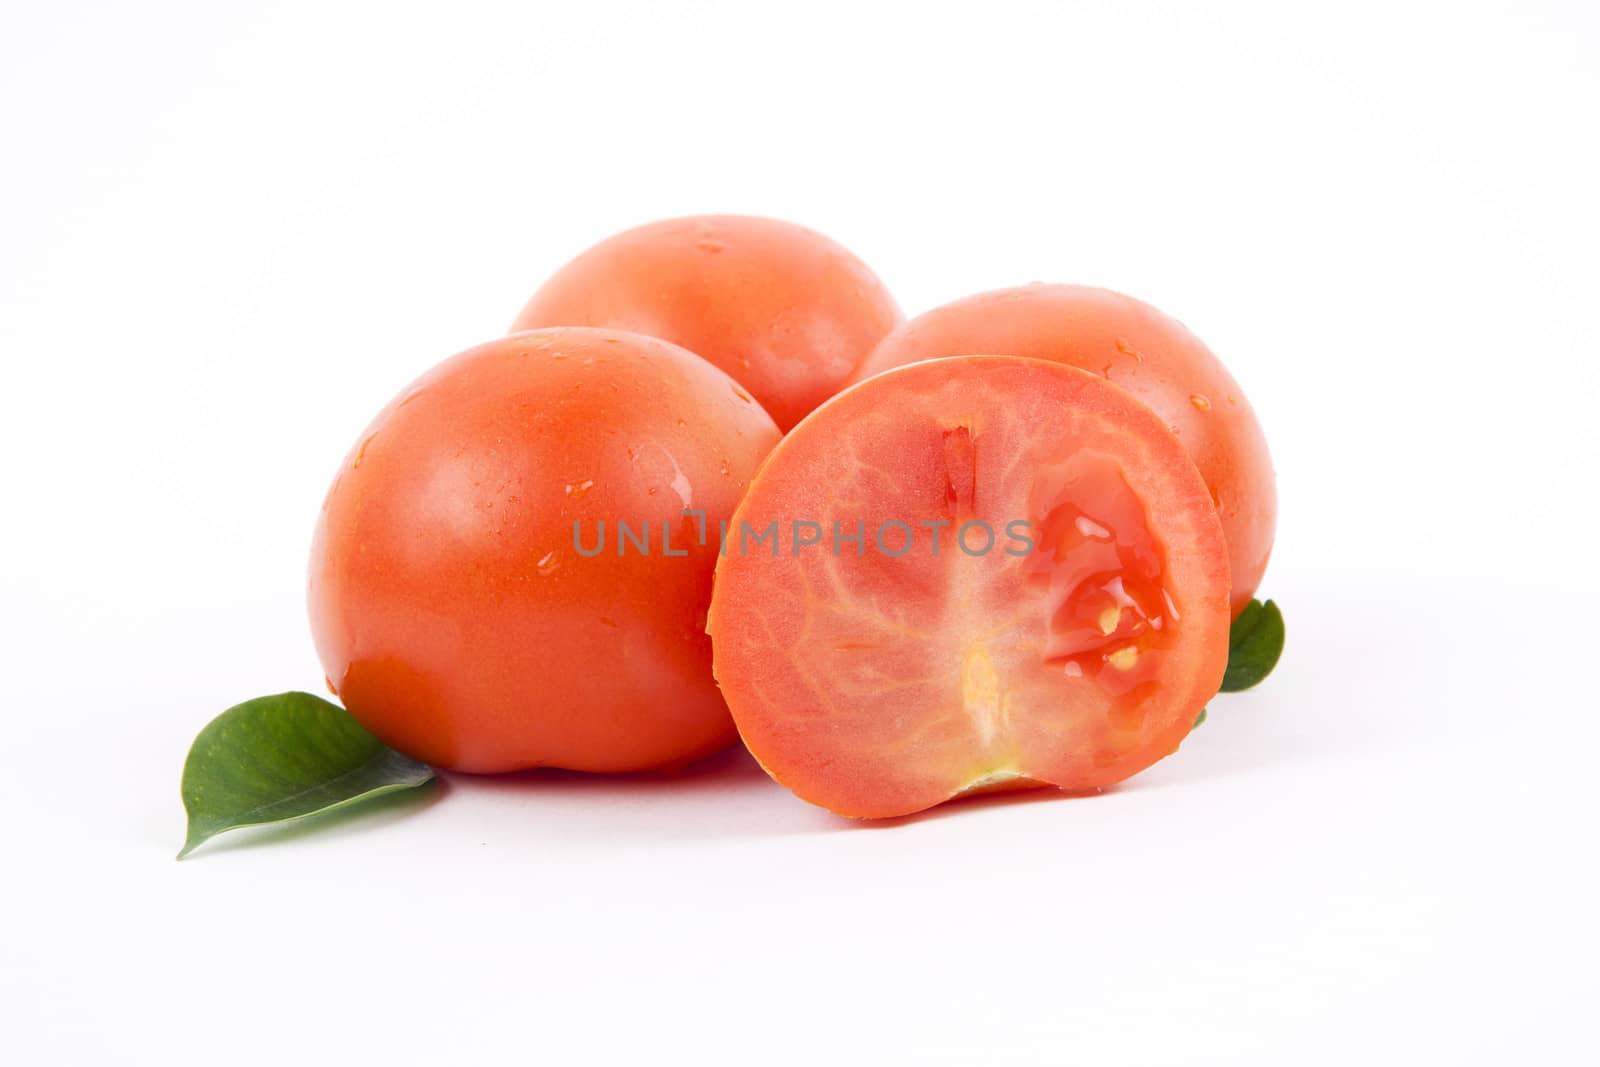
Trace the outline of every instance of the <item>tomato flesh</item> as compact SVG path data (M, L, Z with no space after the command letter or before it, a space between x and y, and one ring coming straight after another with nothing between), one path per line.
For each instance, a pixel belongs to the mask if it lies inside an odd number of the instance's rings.
M821 545L801 544L798 535L752 552L733 535L718 565L710 621L716 675L745 742L768 772L806 799L847 816L905 815L967 792L1042 782L1078 792L1112 785L1174 750L1220 682L1226 660L1229 576L1224 538L1204 484L1169 428L1124 391L1082 371L1036 360L974 355L913 365L876 377L831 400L789 434L764 464L734 516L733 531L814 523L828 534ZM832 537L861 530L862 545Z

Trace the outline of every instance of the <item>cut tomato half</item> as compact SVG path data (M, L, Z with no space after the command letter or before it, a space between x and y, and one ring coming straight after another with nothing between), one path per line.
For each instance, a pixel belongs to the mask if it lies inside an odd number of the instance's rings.
M1175 750L1221 681L1227 658L1230 580L1226 542L1206 486L1176 437L1150 410L1114 384L1066 365L1006 356L969 356L909 365L869 379L827 402L786 436L760 469L724 534L709 620L717 678L745 743L769 774L800 796L843 815L872 818L908 814L967 793L1039 785L1090 792L1126 778Z

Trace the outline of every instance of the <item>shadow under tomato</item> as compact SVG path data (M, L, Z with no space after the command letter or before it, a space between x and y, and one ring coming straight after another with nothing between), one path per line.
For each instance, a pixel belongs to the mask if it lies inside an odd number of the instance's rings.
M451 774L451 779L463 792L494 799L537 798L526 810L540 813L543 829L566 837L594 839L598 823L607 839L701 838L820 834L890 829L1017 805L1090 799L1103 793L1070 793L1048 787L976 795L952 800L921 812L888 819L862 820L840 816L802 800L772 780L742 746L737 745L677 770L604 776L557 769L541 769L495 775Z
M549 767L489 776L452 772L449 780L466 796L499 805L511 803L537 821L541 832L574 840L755 837L826 831L830 824L844 822L806 804L771 780L744 748L737 743L729 748L679 768L626 774L592 774Z
M465 772L451 772L452 779L466 785L486 785L517 789L549 789L589 790L670 788L676 790L717 790L735 786L741 782L771 782L766 774L743 747L736 743L721 751L681 765L641 772L602 774L549 767L495 774L476 774Z
M1091 800L1112 794L1122 789L1121 785L1102 790L1087 792L1070 792L1047 786L978 794L952 799L922 811L885 819L865 820L839 818L845 829L864 830L882 830L926 823L963 815L974 815L985 810L1053 802L1060 803Z

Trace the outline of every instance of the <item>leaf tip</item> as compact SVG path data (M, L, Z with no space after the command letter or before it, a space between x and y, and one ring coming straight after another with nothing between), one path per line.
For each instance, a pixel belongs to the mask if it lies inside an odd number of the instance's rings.
M1281 611L1274 600L1252 600L1230 626L1228 661L1220 692L1236 692L1251 688L1266 678L1275 668L1282 653L1285 637L1285 629Z

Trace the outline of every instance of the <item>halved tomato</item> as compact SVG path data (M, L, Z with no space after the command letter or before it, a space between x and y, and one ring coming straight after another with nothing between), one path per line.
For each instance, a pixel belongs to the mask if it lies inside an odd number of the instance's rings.
M914 364L879 375L830 400L794 429L763 464L730 523L717 569L709 622L716 675L746 745L772 776L805 799L850 817L887 817L914 812L968 792L1044 784L1088 792L1124 779L1174 751L1220 683L1227 660L1229 569L1223 531L1205 484L1172 431L1148 408L1106 380L1061 364L1004 356L968 356Z

